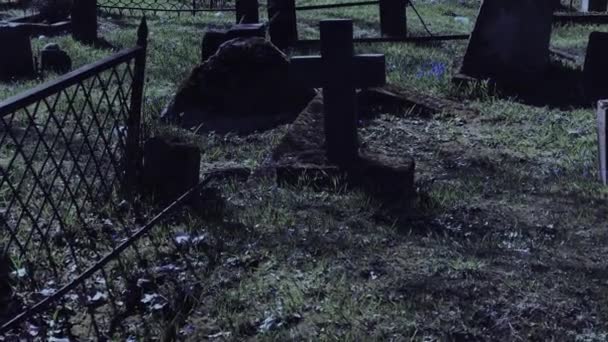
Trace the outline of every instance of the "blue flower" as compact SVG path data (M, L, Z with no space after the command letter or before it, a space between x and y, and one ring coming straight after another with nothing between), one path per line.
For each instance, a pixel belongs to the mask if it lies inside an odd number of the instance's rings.
M439 78L443 77L447 70L445 63L438 61L434 61L419 68L415 78L423 78L428 77L435 78Z

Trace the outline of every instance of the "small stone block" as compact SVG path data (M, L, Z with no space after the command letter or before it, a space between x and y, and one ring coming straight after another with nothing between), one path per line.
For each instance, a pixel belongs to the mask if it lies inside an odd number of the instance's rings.
M53 71L59 73L66 73L70 71L72 67L72 63L71 59L67 53L59 48L56 44L49 44L45 46L41 52L40 58L41 68L44 71Z
M170 203L199 183L201 153L197 146L173 140L155 137L146 141L144 148L144 163L143 174L144 192L149 195L153 196L157 203Z

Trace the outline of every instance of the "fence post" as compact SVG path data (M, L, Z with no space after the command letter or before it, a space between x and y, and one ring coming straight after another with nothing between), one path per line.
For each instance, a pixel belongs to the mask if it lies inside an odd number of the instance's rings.
M296 42L298 38L297 23L295 0L268 0L269 31L271 42L279 48L279 49L284 50Z
M598 138L599 168L599 172L600 180L604 185L608 185L608 118L607 114L608 110L608 100L599 100L597 108L597 124Z
M135 59L133 74L133 80L130 109L127 126L128 128L126 150L126 179L125 186L127 193L133 194L138 191L141 183L141 171L143 166L141 142L142 109L145 78L146 55L147 51L148 28L145 15L142 19L137 32L137 44L140 49Z
M379 0L379 8L381 32L382 36L397 37L407 37L407 25L406 10L407 0Z
M75 0L73 4L71 18L71 24L72 36L75 40L90 44L97 41L97 0Z
M258 0L236 0L235 8L236 12L236 23L238 24L243 23L241 24L259 23L259 7Z

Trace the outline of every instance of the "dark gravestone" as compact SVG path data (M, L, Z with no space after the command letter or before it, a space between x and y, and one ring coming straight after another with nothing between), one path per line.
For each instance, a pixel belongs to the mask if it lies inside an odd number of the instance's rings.
M607 11L608 5L608 0L582 0L581 5L581 12L603 12Z
M187 128L200 128L199 132L214 130L218 132L248 132L273 128L293 120L315 94L314 90L289 82L289 60L285 54L267 40L259 37L232 39L222 44L217 52L200 65L196 66L180 86L172 102L162 113L163 119L179 124Z
M506 84L517 85L527 85L540 80L549 66L549 49L553 12L556 2L552 0L484 0L482 5L466 51L461 70L462 74L481 79L492 79Z
M159 137L155 137L146 141L144 148L144 165L143 174L144 192L148 195L153 196L158 203L164 203L171 202L191 188L198 184L199 180L201 154L199 148L193 145L181 142L177 140L171 140Z
M608 99L608 84L605 82L608 77L608 33L604 32L592 32L590 35L585 60L583 74L584 89L586 98L591 102L595 102L602 99Z
M295 4L295 0L268 0L269 33L270 37L272 43L282 50L284 50L292 45L296 42L298 38L296 9Z
M379 4L380 20L381 32L382 36L395 37L403 37L407 36L407 27L406 10L407 0L380 0Z
M604 185L608 185L608 118L607 114L608 110L608 101L604 100L598 102L597 118L598 130L598 141L599 163L599 171L600 179Z
M76 40L85 43L95 43L97 40L97 0L74 0L71 17L72 29L72 37Z
M0 42L2 42L3 47L0 53L0 81L7 81L22 78L31 78L35 76L35 68L29 35L26 28L18 26L9 25L0 26Z
M227 40L226 38L227 32L222 30L208 30L204 34L202 42L202 53L201 51L202 58L202 62L204 62L218 50L219 46Z
M71 59L67 53L61 49L57 44L52 43L46 45L41 52L40 59L41 71L53 71L57 73L65 73L70 71L72 67L72 63Z
M226 41L237 38L243 38L256 37L265 38L266 31L264 24L238 24L226 31L218 30L210 30L205 33L202 43L202 62L206 61L211 56L216 53L220 46Z
M236 12L236 20L237 24L240 23L246 24L253 23L259 23L259 15L258 0L237 0L235 8Z
M324 111L324 122L327 156L330 161L340 165L351 162L357 158L358 154L357 121L356 94L355 89L385 84L385 60L384 55L354 55L352 20L325 20L320 22L321 50L321 56L315 56L295 57L291 59L291 76L293 81L306 86L323 87Z

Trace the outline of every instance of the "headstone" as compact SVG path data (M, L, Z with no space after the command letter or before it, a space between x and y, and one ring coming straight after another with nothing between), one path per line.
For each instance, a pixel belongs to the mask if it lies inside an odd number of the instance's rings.
M293 45L298 40L297 21L295 0L268 0L269 33L270 37L272 43L282 50L284 50Z
M0 41L4 47L0 53L0 81L7 81L22 78L31 78L35 76L35 69L30 40L27 30L24 27L9 25L0 26Z
M71 59L68 54L64 51L60 49L59 45L52 43L45 45L41 52L40 58L40 62L42 71L53 71L57 73L65 73L70 71L72 67L72 63Z
M406 10L407 0L379 0L380 23L382 36L395 37L407 37L407 27Z
M482 5L465 54L461 70L461 74L481 79L491 79L505 83L519 85L527 85L540 79L549 66L549 49L553 12L556 2L552 0L484 0Z
M603 12L607 11L608 7L608 0L582 0L581 3L581 12Z
M181 142L177 139L171 140L165 138L155 137L145 142L144 149L144 157L143 180L145 193L153 197L159 203L164 203L171 202L191 188L198 184L199 180L201 154L199 148L193 145Z
M598 141L599 163L599 171L600 179L604 185L608 185L608 114L607 116L608 108L608 100L598 101L597 117L598 133Z
M353 36L353 26L351 20L323 20L320 24L321 48L321 56L315 56L295 57L291 59L291 76L293 81L307 86L323 88L324 110L324 125L327 156L330 161L340 165L351 162L358 157L357 120L356 96L355 89L381 85L385 83L385 55L354 55Z
M237 38L245 38L256 37L265 38L266 32L264 24L236 24L227 31L215 30L210 30L206 32L203 38L202 49L202 62L206 61L211 56L216 53L220 45L229 40Z
M89 44L97 41L97 0L74 0L71 17L72 27L72 35L75 40Z
M227 32L223 30L209 30L204 33L202 44L202 53L201 51L202 58L202 62L204 62L218 50L219 46L227 40L226 35L227 37Z
M182 83L173 101L163 113L162 118L187 128L200 127L202 132L214 127L217 132L249 132L272 128L291 121L306 105L315 94L314 90L298 84L289 83L289 60L285 54L267 40L259 37L232 39L222 44L216 53L200 65L194 68L187 79Z
M239 24L239 23L243 24L258 23L259 21L259 7L258 0L237 0L235 5L236 15L236 23Z
M608 99L608 85L606 81L608 74L608 33L604 32L592 32L589 37L583 72L583 81L586 99L593 103L601 99Z

